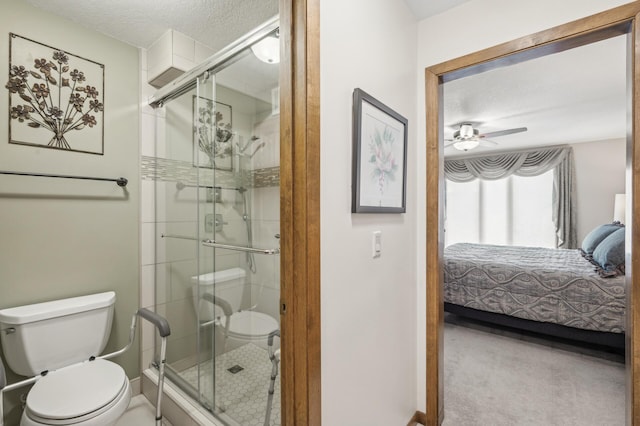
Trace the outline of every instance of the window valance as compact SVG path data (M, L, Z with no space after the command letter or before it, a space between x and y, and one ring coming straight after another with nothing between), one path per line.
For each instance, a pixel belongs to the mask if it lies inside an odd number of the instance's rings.
M570 146L532 151L515 152L492 155L445 160L445 177L454 182L468 182L477 178L487 180L495 180L505 178L513 174L520 176L536 176L544 173L556 167L567 155L571 150Z
M469 182L475 179L495 180L505 178L513 174L520 176L536 176L554 169L553 201L553 220L556 230L556 240L558 248L577 248L573 160L573 152L571 147L564 147L505 153L500 154L445 160L444 165L445 177L449 180L460 183Z

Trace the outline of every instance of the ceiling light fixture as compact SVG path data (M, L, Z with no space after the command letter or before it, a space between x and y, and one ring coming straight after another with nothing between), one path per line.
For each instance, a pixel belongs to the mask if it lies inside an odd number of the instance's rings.
M467 123L463 123L460 127L458 131L454 132L454 138L456 141L453 145L454 148L461 151L467 151L476 148L480 143L478 139L479 133L478 129L474 129L472 125Z
M471 124L462 124L458 130L454 132L453 137L456 140L466 140L479 137L479 130L473 128Z
M458 134L456 137L458 137L462 139L468 139L478 135L479 131L478 130L473 128L474 127L470 124L462 124L460 127Z
M266 37L260 41L251 46L251 50L258 59L266 63L273 64L279 63L280 59L280 44L279 39L276 35L271 35Z

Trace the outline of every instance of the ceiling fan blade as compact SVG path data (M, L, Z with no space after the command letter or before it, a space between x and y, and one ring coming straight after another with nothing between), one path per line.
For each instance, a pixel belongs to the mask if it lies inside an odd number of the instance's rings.
M444 146L446 148L454 145L456 142L454 139L453 141L449 143L445 143Z
M480 139L479 141L479 145L481 146L490 147L497 146L498 144L498 143L492 140L486 139Z
M479 135L480 138L492 137L496 137L508 135L518 133L524 132L528 130L526 127L520 127L522 128L517 128L505 130L486 133Z

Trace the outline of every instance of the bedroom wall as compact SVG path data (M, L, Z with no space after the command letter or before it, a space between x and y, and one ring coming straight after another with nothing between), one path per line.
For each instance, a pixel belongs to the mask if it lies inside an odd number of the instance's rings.
M417 116L420 123L417 127L419 145L423 146L425 138L424 119L425 115L424 76L424 69L429 66L543 30L606 10L627 3L625 0L567 0L560 2L553 0L540 0L533 2L515 2L508 0L472 0L448 11L418 22L417 69ZM416 248L417 262L418 292L416 300L419 321L417 331L418 352L417 361L417 407L424 411L426 394L425 381L425 305L425 251L424 240L420 238ZM417 200L417 236L425 235L425 193L423 189L419 189ZM426 182L425 153L423 148L417 155L417 188L425 188ZM481 22L482 30L478 31L478 23Z
M421 152L416 146L416 136L420 123L416 118L416 20L401 0L322 0L320 4L321 41L321 253L322 423L328 425L399 425L407 423L416 410L416 315L416 174L415 159ZM409 119L409 129L407 214L351 214L351 125L352 91L359 87ZM382 256L372 259L372 231L382 230Z
M574 150L574 161L576 178L577 216L577 235L579 245L589 231L597 226L612 221L614 208L614 194L619 193L625 193L626 149L626 140L619 139L576 144L572 145Z

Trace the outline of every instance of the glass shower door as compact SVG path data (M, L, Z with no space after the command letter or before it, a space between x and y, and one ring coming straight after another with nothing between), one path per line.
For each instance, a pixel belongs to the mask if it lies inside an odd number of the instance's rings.
M197 313L198 332L197 349L197 383L193 383L198 387L200 401L215 413L221 413L225 410L216 393L218 382L215 365L217 319L223 314L216 303L216 261L215 250L204 247L201 242L215 239L216 217L216 184L215 173L217 156L216 149L220 146L216 118L219 113L215 99L215 74L206 72L197 78L195 94L193 98L193 147L194 165L197 171L198 199L197 223L198 255L198 278L194 292L199 302L199 309Z
M279 154L278 65L263 63L248 48L232 63L214 74L205 74L197 80L194 139L197 143L198 183L200 187L198 239L203 242L199 250L199 275L208 279L200 281L198 297L211 311L200 312L199 385L201 396L221 419L231 424L264 424L266 417L269 424L280 424L279 325L280 272L279 243L280 224L279 203Z
M200 104L213 100L205 115L199 115L200 136L209 134L210 147L200 145L200 167L207 169L200 172L200 185L207 186L206 203L201 203L201 240L205 241L200 249L201 274L213 273L212 286L203 292L202 285L200 297L210 298L207 292L215 297L215 315L213 328L201 333L202 351L212 354L211 362L201 362L200 386L212 399L214 410L218 417L232 424L251 425L280 424L279 306L280 293L279 220L279 156L278 65L260 61L248 47L231 64L198 83Z
M250 46L245 46L233 59L195 78L194 84L166 102L158 116L156 131L158 157L155 163L157 232L156 243L156 309L167 317L172 326L172 335L168 344L167 377L226 425L280 425L280 383L279 328L280 274L279 238L280 233L278 63L261 60ZM278 32L273 32L263 38L273 44Z

